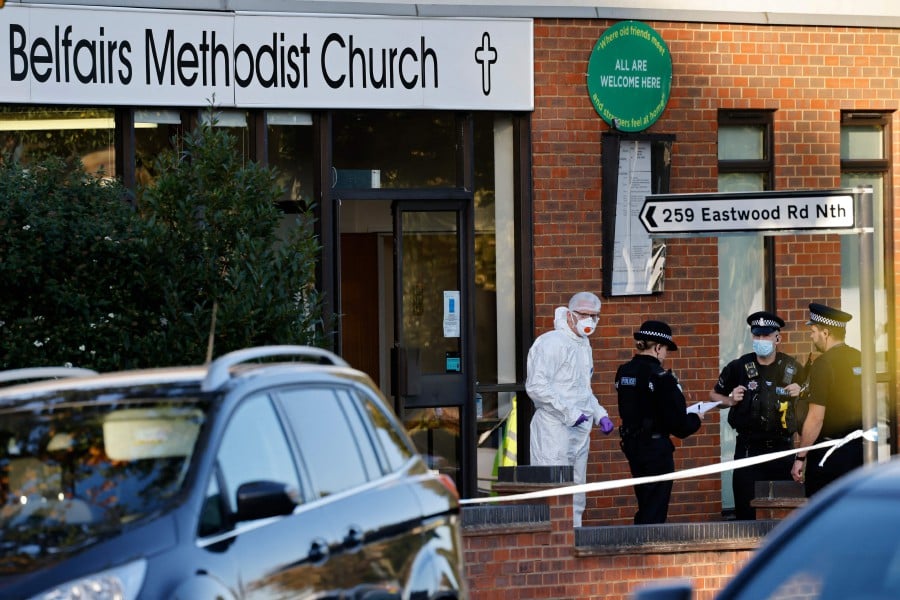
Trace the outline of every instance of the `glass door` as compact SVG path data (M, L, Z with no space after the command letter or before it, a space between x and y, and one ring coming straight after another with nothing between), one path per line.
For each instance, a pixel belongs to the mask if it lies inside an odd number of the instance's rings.
M453 477L462 496L467 497L475 481L473 452L475 423L473 378L474 358L472 348L473 308L469 299L473 254L470 230L470 201L395 201L392 206L394 225L394 336L392 352L392 391L396 410L417 446L432 468Z

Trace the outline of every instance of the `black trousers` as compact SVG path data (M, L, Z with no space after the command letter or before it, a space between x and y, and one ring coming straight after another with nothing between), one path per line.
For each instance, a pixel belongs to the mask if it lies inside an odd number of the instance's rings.
M628 460L632 476L636 478L640 477L666 474L674 471L674 446L668 436L659 435L655 437L644 437L622 441L622 448ZM658 524L665 523L673 484L672 480L634 486L638 507L634 520L634 524Z
M755 496L755 481L773 481L792 480L791 473L794 457L792 455L754 465L734 470L732 482L732 488L735 504L735 517L739 520L756 520L756 509L750 505ZM764 439L749 439L739 434L736 440L734 459L765 455L769 453L792 449L791 439L782 438Z
M808 452L804 477L805 485L805 493L808 498L832 482L854 469L864 464L863 440L858 438L835 450L828 458L823 466L819 468L819 463L829 449L828 448L812 450Z

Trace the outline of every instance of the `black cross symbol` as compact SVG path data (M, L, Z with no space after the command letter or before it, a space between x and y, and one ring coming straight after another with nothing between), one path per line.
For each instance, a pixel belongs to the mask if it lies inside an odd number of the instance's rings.
M498 54L496 48L490 45L490 36L488 32L484 32L482 36L482 42L480 47L476 47L475 52L475 61L482 66L482 87L484 95L489 95L491 90L490 71L490 66L498 61Z

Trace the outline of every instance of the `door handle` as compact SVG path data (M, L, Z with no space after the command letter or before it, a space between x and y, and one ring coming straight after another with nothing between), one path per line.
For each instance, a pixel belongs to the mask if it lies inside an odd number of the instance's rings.
M312 540L308 553L308 561L317 564L325 563L329 556L329 547L327 541L321 538L316 538Z
M392 384L391 389L392 395L409 396L418 396L421 392L421 383L420 348L407 348L396 344L391 350Z
M353 525L349 527L349 528L344 538L343 544L345 549L352 550L361 547L363 543L364 534L362 530L359 526Z

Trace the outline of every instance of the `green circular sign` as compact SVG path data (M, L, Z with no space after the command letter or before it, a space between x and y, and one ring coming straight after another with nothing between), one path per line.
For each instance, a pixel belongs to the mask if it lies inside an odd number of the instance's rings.
M587 85L591 101L597 113L609 124L616 129L628 132L642 131L654 123L665 109L671 91L672 65L670 52L664 40L656 31L644 23L636 21L622 21L611 27L599 38L593 50L588 64Z

